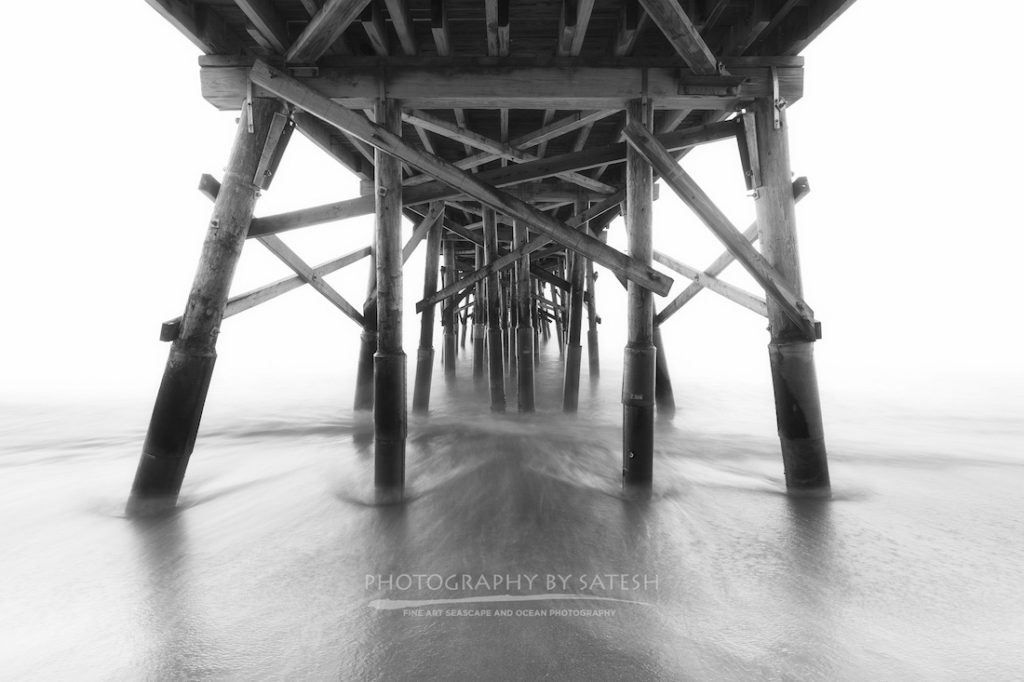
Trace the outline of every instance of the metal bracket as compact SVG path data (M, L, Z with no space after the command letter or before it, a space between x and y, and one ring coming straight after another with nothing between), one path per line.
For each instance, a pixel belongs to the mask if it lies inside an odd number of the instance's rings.
M773 106L773 126L776 131L782 128L782 118L781 113L783 108L787 106L786 100L781 97L778 74L778 70L776 66L771 66Z

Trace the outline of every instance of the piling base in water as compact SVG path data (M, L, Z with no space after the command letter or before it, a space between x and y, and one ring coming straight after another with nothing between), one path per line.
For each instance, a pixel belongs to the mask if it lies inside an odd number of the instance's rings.
M406 353L383 354L378 352L374 358L374 479L376 488L401 488L404 484L407 425L406 402Z
M796 494L829 494L830 482L818 388L814 363L812 342L800 341L770 344L769 348L778 430L782 451L787 489Z
M149 506L160 507L162 499L172 506L180 490L195 442L216 359L216 353L201 354L181 349L174 345L171 349L159 389L128 503L128 511L133 512Z
M626 346L624 357L622 396L623 410L623 463L622 472L624 485L650 485L653 477L654 422L655 410L654 392L656 353L654 346L642 347Z
M421 348L417 353L417 362L414 386L414 393L412 407L413 411L419 413L426 413L429 409L429 403L432 380L432 372L435 355L434 348L425 349Z

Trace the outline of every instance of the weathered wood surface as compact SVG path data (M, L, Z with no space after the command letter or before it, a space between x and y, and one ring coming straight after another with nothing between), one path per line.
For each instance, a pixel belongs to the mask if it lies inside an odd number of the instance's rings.
M302 79L303 83L329 99L348 108L361 110L371 106L383 88L410 109L441 109L445 108L593 110L622 109L628 101L647 95L656 109L705 109L730 111L757 98L772 96L772 82L769 68L731 68L731 75L747 79L737 89L736 94L687 94L680 85L684 72L675 67L599 66L522 66L456 65L430 66L404 65L392 59L383 81L378 64L354 65L344 68L321 68L317 76ZM228 66L203 66L200 75L203 97L220 109L236 110L247 94L250 66L237 64ZM791 104L803 96L803 69L799 67L779 67L778 72L782 96Z
M767 306L765 300L754 295L738 287L705 272L701 271L663 253L654 251L654 260L708 289L762 316L767 318Z
M287 61L293 63L311 63L317 61L340 36L348 26L359 16L370 0L327 0L290 47L286 56Z
M676 0L639 0L641 4L672 46L696 74L718 74L718 61L687 14Z
M334 103L295 80L259 61L252 69L252 78L255 83L333 125L345 130L381 150L398 157L497 210L524 221L533 229L599 263L610 270L662 295L666 294L671 286L671 280L649 266L635 263L632 259L591 237L573 230L565 224L438 158L411 147L395 134L369 121L363 116Z
M365 321L362 314L357 311L344 297L328 284L306 263L278 237L274 235L268 235L258 239L262 244L297 274L302 279L334 305L343 313L358 324L363 325Z
M624 131L631 145L646 158L682 201L686 203L731 252L750 274L780 306L788 317L795 322L809 339L815 338L815 323L813 311L791 287L784 276L775 269L761 254L757 252L722 212L647 130L633 122L629 122Z
M625 161L627 144L623 142L497 169L480 172L473 177L480 181L500 188L551 177L570 170L584 170L612 163L619 163ZM371 195L254 219L249 236L259 236L367 215L373 212L374 201ZM734 136L738 130L736 122L726 121L668 133L656 138L669 151L676 151ZM466 194L464 190L451 184L436 181L404 189L403 199L406 204L414 205L431 201L453 199ZM614 204L621 202L623 196L621 191L607 197Z
M656 325L662 324L683 306L704 289L704 285L696 281L689 285L658 313L655 320ZM717 277L736 259L728 249L702 271L708 276ZM795 202L802 200L810 191L809 184L806 177L801 177L792 182L792 189ZM754 243L759 237L758 225L757 220L747 227L742 234L747 241Z

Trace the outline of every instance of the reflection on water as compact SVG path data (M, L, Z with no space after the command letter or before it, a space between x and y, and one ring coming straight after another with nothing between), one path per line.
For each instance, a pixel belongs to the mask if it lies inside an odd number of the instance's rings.
M73 412L28 412L3 431L0 453L0 538L5 549L0 587L0 678L26 679L463 679L798 680L1011 679L1023 668L1022 502L1019 493L1024 461L1006 457L1009 444L958 454L939 441L920 440L915 449L832 440L833 500L791 499L784 495L777 443L763 431L727 428L735 415L764 412L751 396L695 401L680 393L678 415L657 421L656 484L650 496L625 495L620 488L618 379L607 365L600 382L583 383L579 415L559 412L559 357L549 349L538 368L537 415L490 414L484 385L435 381L431 415L410 415L407 500L402 505L376 506L372 492L372 424L368 418L307 398L266 414L240 403L235 413L211 403L178 511L161 518L127 519L121 512L142 437L137 405ZM1020 427L1000 422L1001 438L1017 439ZM957 428L994 433L980 420ZM459 369L464 378L472 369L465 356Z

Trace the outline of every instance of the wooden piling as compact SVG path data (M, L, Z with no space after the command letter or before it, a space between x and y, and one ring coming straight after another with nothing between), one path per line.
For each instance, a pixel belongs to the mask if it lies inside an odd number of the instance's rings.
M516 268L516 344L518 388L518 408L520 412L532 412L535 408L534 381L535 371L534 346L534 329L532 325L532 278L530 272L530 253L525 253L518 262ZM528 229L520 220L515 220L513 226L515 248L524 245L529 239Z
M436 304L432 304L423 310L421 317L421 324L412 410L424 414L429 410L429 403L435 354L433 343ZM438 220L430 227L426 241L426 256L424 282L424 298L428 298L437 291L439 260L443 220Z
M446 378L453 379L456 375L457 341L457 322L458 318L454 301L456 297L453 297L442 304L443 348L442 362ZM443 243L444 269L444 282L446 286L452 284L457 278L454 242L446 239Z
M486 364L485 351L485 332L484 321L486 313L483 297L484 282L478 282L475 287L474 294L473 315L474 319L473 330L473 376L475 381L481 381L485 375L484 369ZM481 245L475 248L475 259L474 265L477 270L485 266L484 249Z
M595 288L596 280L593 262L588 259L586 263L586 280L588 323L588 356L590 376L597 377L600 373L600 364L598 331L597 327L598 321L596 306L596 293Z
M563 411L568 412L576 412L578 408L580 369L582 353L581 337L586 261L580 254L569 254L570 270L569 317L563 380ZM573 209L576 215L581 214L587 207L585 202L577 200ZM588 223L584 222L578 228L584 231L588 231Z
M216 343L233 276L251 221L259 189L254 179L266 144L272 117L283 108L278 100L255 97L240 117L228 163L217 195L199 263L178 332L171 346L127 506L129 513L141 513L173 506L177 498L195 442L216 358Z
M375 485L393 495L401 491L404 481L407 424L406 401L406 357L402 345L402 306L403 298L401 222L402 216L402 167L400 159L380 150L375 150L375 180L376 214L375 239L377 255L377 351L374 357L374 455ZM401 111L396 100L386 99L376 102L375 117L381 126L392 132L401 133Z
M624 356L622 398L623 408L623 484L649 486L652 482L653 456L654 391L656 355L653 343L653 297L652 292L629 281L627 292L627 343ZM653 259L652 224L653 185L651 165L630 145L627 150L626 169L626 223L629 256L639 263L649 265ZM627 104L627 122L633 122L650 129L649 108L641 100L633 100Z
M364 321L360 338L360 348L358 358L354 405L355 411L369 411L373 409L374 397L374 358L377 348L377 305L376 290L377 286L376 245L370 253L367 289L367 298L363 307L363 315Z
M792 492L828 493L830 486L827 458L813 353L813 339L787 315L777 300L770 295L767 299L770 336L769 353L773 382L777 420L787 487ZM763 256L780 273L797 296L802 296L802 282L799 261L785 109L778 111L772 99L762 98L755 102L756 135L762 185L757 190L755 202Z
M663 343L660 325L654 324L653 341L656 351L655 401L659 414L671 415L675 412L676 406L672 384L667 362L664 343Z
M497 271L488 275L486 284L487 322L487 344L491 406L492 411L504 412L506 406L504 384L504 370L500 304L500 279ZM485 259L488 264L498 259L496 217L493 209L483 208L483 232Z

